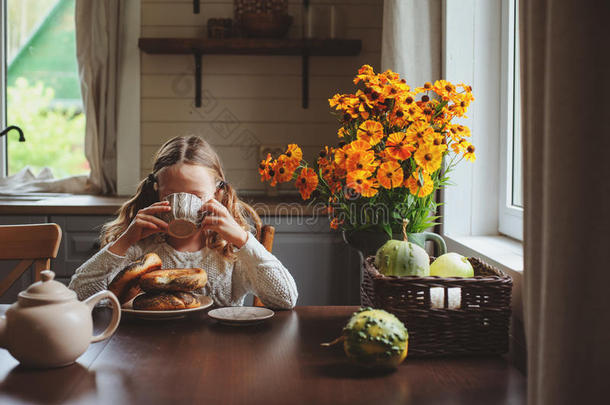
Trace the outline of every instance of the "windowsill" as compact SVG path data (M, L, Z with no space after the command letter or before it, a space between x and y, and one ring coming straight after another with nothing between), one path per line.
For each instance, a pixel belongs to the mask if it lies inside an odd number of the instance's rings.
M466 256L476 256L506 272L514 278L516 276L521 278L523 271L523 244L519 241L502 235L476 236L461 236L443 235L448 247L448 251L456 251Z

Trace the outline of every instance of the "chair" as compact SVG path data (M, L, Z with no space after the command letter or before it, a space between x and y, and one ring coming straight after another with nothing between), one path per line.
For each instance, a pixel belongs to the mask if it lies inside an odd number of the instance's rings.
M272 252L272 249L274 240L275 228L269 225L263 225L258 239L261 244L270 252ZM263 302L256 296L254 296L253 305L259 307L264 307Z
M35 279L38 282L41 278L40 273L44 270L50 269L50 260L56 257L58 252L61 239L61 229L57 224L51 223L46 224L18 225L0 225L0 260L21 260L6 276L0 275L0 297L6 292L24 272L28 270L32 264L34 265Z

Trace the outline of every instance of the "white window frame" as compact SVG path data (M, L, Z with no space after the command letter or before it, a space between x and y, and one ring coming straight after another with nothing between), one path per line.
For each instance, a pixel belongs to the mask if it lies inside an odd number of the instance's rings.
M515 124L520 121L520 109L515 107L515 101L519 99L518 95L520 82L515 73L515 64L518 60L518 45L515 41L518 30L518 19L515 14L518 4L518 0L503 0L502 9L502 86L501 149L500 162L501 166L498 225L499 232L519 240L523 240L523 209L512 204L513 198L513 157L515 131L521 131Z
M124 4L124 10L125 20L129 22L123 26L123 44L120 68L120 78L118 96L117 131L117 194L122 195L130 195L134 193L140 180L140 52L138 46L138 41L140 34L140 20L141 0L130 0ZM0 0L0 50L2 57L0 65L0 124L3 128L7 126L6 119L6 69L5 48L6 31L5 26L6 0ZM6 144L6 136L0 139L0 178L6 177L7 173Z
M443 192L442 233L447 243L448 250L470 256L475 255L508 272L513 278L515 285L519 285L523 268L523 251L521 242L500 233L500 201L505 201L506 182L500 184L502 178L507 178L502 162L508 149L503 143L507 133L506 125L508 101L503 99L505 94L507 71L503 69L508 45L503 45L505 28L509 0L494 1L482 0L443 0L443 44L442 77L452 82L472 84L475 100L471 105L467 114L469 118L460 122L470 127L472 132L472 141L476 148L477 160L473 163L462 161L449 176L454 185L448 186Z
M444 233L456 236L494 236L505 234L517 239L522 239L522 210L509 207L507 202L512 190L512 139L513 123L512 64L512 37L510 31L514 17L514 0L503 0L499 2L490 2L486 0L445 0L443 4L443 77L452 82L464 82L472 85L475 98L467 114L469 118L461 122L470 127L472 132L472 141L476 148L477 161L473 163L462 161L449 176L455 185L447 187L444 192ZM507 229L509 221L513 229Z

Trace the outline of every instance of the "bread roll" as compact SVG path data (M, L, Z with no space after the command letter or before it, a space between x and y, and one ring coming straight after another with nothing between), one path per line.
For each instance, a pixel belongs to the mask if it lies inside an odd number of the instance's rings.
M144 274L150 271L156 270L162 268L162 262L159 256L155 253L149 253L142 256L119 272L113 279L107 288L116 295L120 302L122 304L126 303L136 295L133 289L136 281Z
M142 310L161 311L194 308L201 306L201 303L198 297L192 293L176 291L174 292L150 292L137 296L133 302L133 308L137 310Z
M142 290L149 292L152 291L182 291L187 292L203 288L207 282L207 273L202 268L191 268L187 269L165 269L148 272L141 277L138 282Z
M123 305L127 303L140 294L144 292L143 291L140 287L138 280L134 280L134 281L130 283L125 293L123 294L124 302L121 301L121 305Z

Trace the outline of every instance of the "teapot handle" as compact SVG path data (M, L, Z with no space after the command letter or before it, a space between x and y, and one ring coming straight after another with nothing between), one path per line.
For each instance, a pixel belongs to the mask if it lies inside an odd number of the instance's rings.
M91 343L93 343L104 340L111 336L115 331L119 324L121 316L121 311L120 304L116 296L111 291L105 290L99 292L85 300L85 304L86 304L90 307L91 311L97 303L104 298L108 298L113 308L112 318L109 325L102 333L92 337Z

